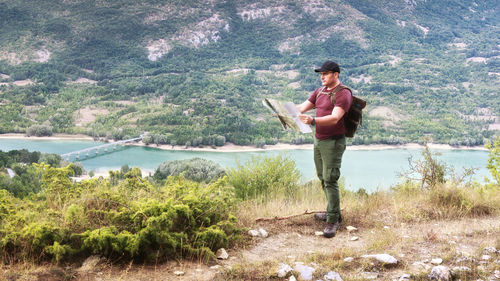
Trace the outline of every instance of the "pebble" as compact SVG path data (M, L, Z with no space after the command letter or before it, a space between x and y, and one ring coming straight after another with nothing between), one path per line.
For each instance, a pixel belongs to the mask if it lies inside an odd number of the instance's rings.
M211 266L210 269L216 270L220 269L221 266L219 265L213 265L215 266Z
M308 266L302 264L304 263L299 263L297 262L294 268L295 272L299 273L299 279L304 281L313 279L313 274L315 270L315 268Z
M174 275L179 276L183 276L185 273L186 272L180 271L174 271Z
M355 227L351 226L347 226L346 228L348 232L353 232L359 230Z
M411 276L410 274L404 274L397 280L403 281L410 280Z
M342 279L339 273L332 271L331 271L326 274L328 275L324 275L323 279L326 280L338 281L342 281Z
M485 249L484 247L484 252L488 253L493 254L497 252L497 249L494 247L486 247Z
M491 256L489 255L482 255L481 260L485 261L489 261L491 258Z
M287 280L290 281L297 281L297 280L293 275Z
M431 260L431 264L435 265L439 265L444 261L440 258L435 258Z
M359 237L358 236L354 236L350 238L350 241L355 241L359 240Z
M352 257L346 257L344 260L344 262L348 262L349 263L353 261L355 259Z
M316 231L315 234L315 236L323 236L323 232L321 231Z
M452 277L450 269L448 267L439 265L440 266L437 266L433 267L428 277L431 280L447 281L452 279Z
M228 259L229 255L228 254L224 248L221 248L217 250L216 255L217 259L221 259L225 260Z
M464 266L457 266L453 268L453 271L456 272L470 272L471 270L471 268Z
M387 266L396 265L397 265L398 262L397 259L390 255L386 254L377 254L373 255L364 255L361 257L366 258L367 258L378 261L379 262Z
M249 229L248 234L253 237L258 237L260 235L259 231L255 230L250 230Z
M261 237L263 238L267 238L269 236L268 232L264 229L263 228L259 228L258 231Z
M288 264L280 263L279 266L279 268L277 272L277 276L280 278L282 278L286 276L289 272L293 270Z

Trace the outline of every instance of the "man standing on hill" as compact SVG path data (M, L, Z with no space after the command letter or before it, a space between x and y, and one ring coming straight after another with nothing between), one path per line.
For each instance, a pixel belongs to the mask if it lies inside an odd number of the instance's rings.
M315 126L314 153L314 160L317 174L326 196L327 202L326 213L319 213L315 214L315 219L326 221L327 225L323 232L324 237L330 238L335 236L342 218L340 212L340 196L338 184L338 180L340 176L340 169L343 154L346 148L346 143L344 121L344 116L351 106L352 100L352 95L349 89L344 88L339 80L340 66L335 62L331 61L327 61L318 69L314 71L321 73L321 79L323 87L316 89L305 102L297 106L298 110L303 113L298 116L303 123ZM316 117L303 114L304 113L316 107Z

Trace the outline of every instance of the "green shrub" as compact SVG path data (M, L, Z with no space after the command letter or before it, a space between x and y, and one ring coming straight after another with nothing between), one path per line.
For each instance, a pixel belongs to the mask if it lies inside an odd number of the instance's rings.
M248 199L262 197L278 196L280 195L289 198L293 198L298 190L300 181L300 173L297 168L294 161L284 155L280 155L275 157L252 157L244 166L237 162L237 167L228 170L228 181L235 189L236 196L241 199Z
M51 136L53 133L53 129L51 126L43 125L34 125L30 127L29 127L26 132L27 136L38 136L36 137L45 136Z
M34 196L27 197L22 200L13 197L6 191L0 190L0 259L29 259L37 261L51 258L58 262L94 254L99 255L137 260L150 261L184 258L212 258L217 248L229 246L241 237L240 229L236 226L236 219L231 214L234 204L234 194L224 177L208 185L187 180L181 177L169 177L162 186L155 187L138 173L136 168L131 169L121 178L115 177L114 181L103 179L92 179L73 184L69 179L71 167L55 168L43 164L36 165L42 174L42 192Z
M497 185L500 185L500 137L497 137L493 143L487 143L486 146L488 148L489 152L489 157L487 167L490 171L491 174Z
M191 159L181 160L168 161L161 164L156 170L154 176L155 179L160 181L163 180L169 176L178 176L182 174L184 178L191 180L199 182L209 182L221 177L225 174L224 170L220 165L213 161L200 158L195 158Z
M443 184L445 180L446 173L449 168L446 164L438 160L437 157L440 153L432 153L426 144L422 154L423 159L414 160L410 157L409 161L410 169L402 173L401 177L405 178L408 181L420 181L420 187L423 188L431 189L435 187L439 184Z

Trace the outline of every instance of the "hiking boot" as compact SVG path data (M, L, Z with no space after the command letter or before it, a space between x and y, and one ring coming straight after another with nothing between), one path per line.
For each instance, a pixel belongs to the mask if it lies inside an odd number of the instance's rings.
M320 221L325 221L326 223L327 214L325 213L315 213L314 215L314 219Z
M323 232L323 236L327 238L331 238L335 236L337 231L339 227L339 222L335 222L337 223L327 223L327 225Z

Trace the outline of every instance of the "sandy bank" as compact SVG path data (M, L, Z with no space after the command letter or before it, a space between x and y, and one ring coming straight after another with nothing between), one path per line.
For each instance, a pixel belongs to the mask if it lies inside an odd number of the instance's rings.
M14 133L8 133L6 134L0 134L0 139L22 139L43 140L81 140L92 141L93 139L92 137L85 135L78 134L74 135L68 134L55 134L52 136L47 136L39 137L33 136L29 137L24 134Z
M258 148L254 146L243 146L235 145L231 143L227 143L223 146L219 147L192 147L165 145L146 145L142 143L131 144L137 146L145 146L164 150L183 151L200 151L223 152L246 152L272 150L296 150L300 149L309 150L313 148L313 144L307 144L297 145L281 143L274 145L267 145L263 148ZM84 135L57 134L49 137L28 137L23 134L0 134L0 139L29 139L35 140L39 139L44 140L85 140L92 141L94 138ZM347 150L374 150L397 149L421 149L425 146L419 144L411 143L410 144L398 145L373 144L371 145L348 145ZM463 146L455 147L445 144L435 144L431 143L427 145L432 149L451 150L488 150L483 146L477 146L471 147Z

